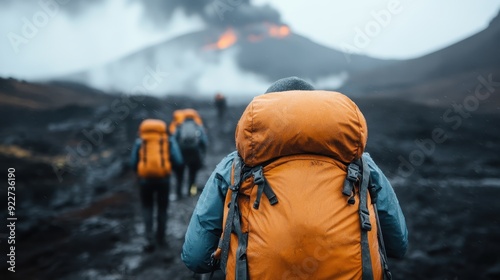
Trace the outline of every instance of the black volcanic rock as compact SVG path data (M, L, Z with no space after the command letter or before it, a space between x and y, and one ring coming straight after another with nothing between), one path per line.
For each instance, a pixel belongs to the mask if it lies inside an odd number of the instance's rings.
M20 107L25 108L29 108L33 110L41 110L58 108L70 105L93 106L109 101L111 97L105 93L78 83L64 82L40 83L30 83L10 78L6 79L0 77L0 108L11 109L15 109Z
M59 182L51 164L40 160L53 155L31 147L31 143L16 143L22 148L30 150L37 158L18 157L0 154L0 165L3 170L14 167L18 176L16 194L19 204L19 227L15 230L19 241L16 253L16 263L18 268L17 279L192 279L193 275L182 262L179 256L186 228L199 195L173 202L169 205L168 232L169 248L150 254L142 254L143 238L139 193L134 175L125 169L141 118L157 117L160 112L170 117L173 109L189 106L198 109L204 120L210 139L205 168L200 171L198 183L206 182L216 165L225 155L234 150L234 129L245 107L229 105L225 124L217 118L214 108L209 102L180 96L162 100L150 97L144 100L144 106L137 106L128 117L118 122L116 131L103 137L101 145L92 156L83 158L85 165L74 175L68 170ZM475 114L458 129L444 126L440 121L441 109L393 99L373 98L354 99L365 116L369 126L368 151L393 184L408 224L410 243L407 255L402 260L390 259L390 268L397 279L454 279L460 277L467 279L494 279L499 273L500 218L496 214L500 209L497 199L500 193L498 176L499 172L500 134L498 127L500 116ZM435 143L434 152L425 155L425 159L407 179L397 175L401 157L408 158L419 149L415 141L419 139L428 139L436 125L445 129L448 139L443 143ZM88 129L110 112L95 108L91 113L73 106L49 110L36 111L35 120L50 119L51 123L79 123L83 117L90 122ZM33 141L37 141L41 135L50 135L46 125L37 125L40 130L34 130L32 119L18 118L15 128ZM65 146L83 140L78 128L72 125L64 133L69 138L61 143L62 133L51 144L61 146L61 155L66 156ZM10 279L5 254L2 259L0 279ZM11 127L0 126L0 132L11 133ZM33 111L19 106L17 114L25 110L27 115ZM7 192L1 192L0 199L6 201ZM7 212L3 211L0 216L5 221Z

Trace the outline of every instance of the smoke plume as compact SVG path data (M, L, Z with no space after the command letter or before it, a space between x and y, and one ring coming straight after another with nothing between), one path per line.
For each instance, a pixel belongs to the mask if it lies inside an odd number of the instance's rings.
M153 21L160 26L169 21L174 11L180 9L189 16L195 15L201 17L209 26L239 26L257 22L268 21L266 22L280 23L280 15L278 11L269 6L253 6L250 0L193 0L189 1L183 0L172 0L168 1L160 0L152 0L148 1L138 0L129 0L133 2L140 2L143 6L145 11L145 15L148 19Z
M239 26L257 22L264 22L281 23L279 11L269 6L256 6L252 4L250 0L128 0L130 4L139 4L143 6L145 19L150 21L159 28L163 28L171 19L175 11L182 10L187 16L197 16L210 26ZM53 1L57 3L62 10L74 16L84 14L87 8L99 5L103 5L104 1L94 0L41 0L48 2ZM12 0L0 0L0 7L7 8L13 5L21 5L33 8L38 5L38 1L24 2Z

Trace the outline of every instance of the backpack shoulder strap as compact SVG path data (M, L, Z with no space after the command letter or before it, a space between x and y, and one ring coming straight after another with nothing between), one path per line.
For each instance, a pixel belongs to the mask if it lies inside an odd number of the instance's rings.
M364 280L373 279L373 272L371 259L370 250L368 239L368 233L372 228L370 221L368 206L368 187L370 175L370 171L368 166L366 162L360 159L362 174L359 189L360 202L359 203L359 210L361 229L361 242L362 264L362 279Z
M239 211L237 208L237 203L238 193L241 182L241 174L243 162L241 157L236 153L233 162L233 184L229 188L228 192L231 192L231 197L229 205L228 204L229 209L228 214L225 225L223 230L223 234L222 238L219 243L221 250L220 263L222 268L225 270L229 253L230 237L231 232L233 231L233 227L235 216L239 216Z
M376 205L377 199L377 187L371 183L370 176L370 170L366 161L361 158L350 163L348 166L347 174L342 192L345 196L349 196L348 203L351 204L355 204L355 183L359 181L359 197L360 201L359 206L359 210L361 233L361 245L363 270L362 275L362 279L373 279L373 270L371 264L371 258L368 241L368 233L372 228L370 221L367 198L369 194L373 205L377 226L377 236L384 275L384 279L392 279L392 275L389 269L387 259L385 248Z

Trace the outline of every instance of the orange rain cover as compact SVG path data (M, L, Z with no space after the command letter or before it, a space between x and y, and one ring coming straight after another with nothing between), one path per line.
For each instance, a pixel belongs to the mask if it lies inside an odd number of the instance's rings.
M143 178L163 178L167 176L171 173L171 165L169 155L169 146L166 123L164 121L155 119L146 119L141 124L139 128L139 134L142 141L141 147L139 151L138 175Z
M346 175L346 164L362 155L367 139L367 128L365 120L358 108L350 99L340 93L321 91L295 91L268 94L257 97L250 103L240 120L236 133L237 148L246 165L255 166L276 158L264 167L264 176L280 201L272 207L264 194L258 210L252 207L257 195L257 188L251 176L242 183L238 199L243 233L248 233L247 261L250 279L362 279L361 232L359 216L359 195L353 205L347 204L347 197L342 194L342 188ZM374 209L368 196L370 219L372 230L367 232L374 279L382 279L382 271L377 238L377 227ZM232 232L225 279L235 279L236 254L238 243L236 235ZM228 191L225 206L230 202L231 190ZM229 208L225 207L224 220L225 225Z
M338 92L318 91L289 91L283 92L266 94L256 97L247 107L239 121L236 131L236 143L237 149L247 165L254 166L275 158L288 155L303 154L318 154L328 156L346 164L362 156L367 140L367 126L364 117L355 103L346 96Z
M203 123L201 118L197 111L193 109L187 108L189 109L185 109L175 110L173 113L173 119L169 127L169 129L170 135L174 135L176 130L179 125L183 123L186 119L193 119L198 125L203 126Z

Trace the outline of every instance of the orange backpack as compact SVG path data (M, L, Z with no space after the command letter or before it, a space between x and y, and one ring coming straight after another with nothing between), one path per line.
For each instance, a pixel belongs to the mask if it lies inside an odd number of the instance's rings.
M163 178L171 174L171 165L169 157L169 144L167 132L167 127L165 121L154 119L146 119L141 124L139 130L140 137L142 141L139 152L138 173L139 177L146 178Z
M174 135L176 131L178 126L182 124L187 119L193 119L197 125L202 126L203 126L203 123L201 118L197 111L193 109L183 109L179 110L175 110L173 114L173 120L170 125L169 128L170 135Z
M361 160L367 138L367 127L364 117L355 104L346 96L336 92L318 91L290 91L257 96L248 106L239 121L236 131L236 143L238 154L233 163L231 185L226 196L224 215L224 228L217 251L213 255L214 261L219 261L228 279L382 279L384 270L388 271L384 255L377 239L378 221L370 193L375 196L376 192L369 186L369 168Z

